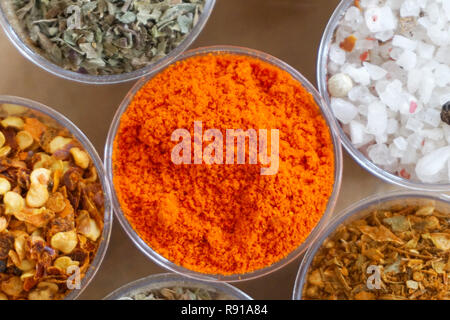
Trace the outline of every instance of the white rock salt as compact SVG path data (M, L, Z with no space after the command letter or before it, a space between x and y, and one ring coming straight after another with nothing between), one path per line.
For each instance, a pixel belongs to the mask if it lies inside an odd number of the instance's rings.
M400 16L403 17L415 17L419 16L420 12L420 7L416 0L405 0L402 5L400 9Z
M416 119L411 117L412 118L409 118L406 124L405 128L414 132L417 132L421 130L424 126L423 122L420 121Z
M336 44L334 44L330 46L329 56L330 60L339 65L341 65L345 63L346 57L346 52L342 49Z
M436 48L434 45L428 44L422 41L419 41L417 47L417 52L419 56L420 57L424 59L430 60L433 56L436 49Z
M378 66L367 62L363 62L363 65L366 70L368 73L371 79L377 81L382 79L386 76L387 72L387 71L382 68Z
M342 71L350 76L355 82L366 86L370 84L370 76L366 69L362 67L361 68L357 68L352 65L347 64L349 65L345 65L342 69Z
M353 144L358 145L362 145L367 143L371 141L372 137L366 133L366 127L361 122L355 121L351 121L349 125L350 137Z
M392 30L396 28L397 24L397 20L393 14L391 7L383 6L385 7L372 7L366 10L365 15L365 21L367 26L370 31L375 33L380 32Z
M330 45L328 77L345 72L352 80L355 86L338 100L332 99L332 108L338 118L342 123L353 144L363 152L372 161L383 169L393 173L407 172L401 177L424 182L450 183L450 159L448 148L450 148L450 126L442 121L441 116L442 106L450 100L450 0L360 0L360 10L352 5L342 18L342 23L337 29L334 42ZM352 52L346 52L339 47L339 43L352 34L358 39ZM361 56L369 52L368 58L361 62ZM431 154L442 159L433 159ZM426 169L430 164L433 169Z
M408 143L406 139L404 137L400 136L400 137L394 139L393 142L396 147L400 150L405 151L407 149Z
M436 85L440 87L446 87L449 83L450 85L450 67L444 64L440 64L434 71L434 77Z
M367 123L367 132L376 136L382 136L386 131L388 122L386 106L382 103L378 102L373 102L375 103L370 104L368 108Z
M448 162L450 158L450 145L436 150L428 154L423 157L417 162L416 171L417 176L424 182L433 183L439 182L440 178L439 173L445 169Z
M397 64L401 67L406 70L410 70L414 68L416 66L417 62L417 56L414 52L409 50L405 50L399 57L397 60Z
M386 128L386 133L390 135L395 133L397 132L399 128L399 124L397 120L393 118L388 118L387 129Z
M398 47L402 49L412 51L416 50L418 43L417 41L411 40L403 36L399 35L396 35L393 37L392 44L394 47Z
M347 101L340 98L332 98L331 101L331 107L334 114L342 123L347 124L352 120L355 118L358 113L358 111L356 107L351 103Z

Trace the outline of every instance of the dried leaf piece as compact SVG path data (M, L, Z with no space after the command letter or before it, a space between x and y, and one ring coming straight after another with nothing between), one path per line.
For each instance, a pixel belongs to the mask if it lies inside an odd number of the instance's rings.
M395 215L395 216L388 218L383 219L383 223L384 222L389 225L394 232L404 232L409 230L410 226L409 220L404 216L400 215Z
M359 226L359 230L364 234L368 236L374 240L380 242L393 242L401 245L405 242L393 234L390 230L383 226L378 227L364 226Z
M429 235L433 243L436 247L437 248L441 250L446 251L450 250L450 234L446 233L433 233Z

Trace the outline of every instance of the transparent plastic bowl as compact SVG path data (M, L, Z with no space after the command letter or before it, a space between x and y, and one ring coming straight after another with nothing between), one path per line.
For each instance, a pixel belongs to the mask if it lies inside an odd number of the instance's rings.
M93 84L111 84L131 81L156 72L169 64L189 47L198 36L206 24L213 10L216 0L206 0L203 12L200 16L197 24L179 45L166 56L143 68L127 73L112 75L92 75L79 73L65 69L53 63L36 51L29 40L18 32L21 28L14 14L7 10L6 3L12 0L0 0L0 23L7 36L20 53L29 60L46 71L62 78L82 83Z
M225 300L252 300L252 298L237 288L226 283L214 283L191 279L172 273L166 273L162 274L156 274L134 281L123 286L109 294L104 300L118 300L122 297L148 290L177 286L183 287L194 288L211 289L222 295Z
M357 163L372 174L389 183L399 186L415 190L432 191L450 191L450 183L440 184L435 184L425 183L418 181L412 181L393 174L379 167L371 161L361 152L354 146L336 118L338 133L343 144L348 153L352 156ZM327 25L321 41L318 54L317 71L318 87L320 93L324 99L327 106L331 105L329 93L327 88L328 62L329 47L333 39L336 28L350 6L354 5L354 0L342 0L334 12Z
M293 300L301 300L302 296L303 288L305 284L309 268L317 252L328 237L334 233L339 226L364 217L368 215L376 209L387 209L395 205L400 205L404 206L411 205L424 206L429 205L433 205L442 212L450 214L450 196L444 195L440 195L428 192L404 191L397 191L370 196L360 201L343 210L323 231L318 239L307 251L302 261L299 269L294 287L293 296Z
M178 61L183 60L197 55L228 53L253 57L262 60L288 72L295 79L301 83L313 96L316 102L319 106L330 130L330 134L332 138L335 164L334 179L334 188L327 205L327 208L318 224L312 231L306 240L301 245L282 260L272 265L256 271L244 274L237 274L228 276L218 275L210 275L193 271L175 264L156 252L140 238L129 223L122 211L113 184L112 155L114 139L118 129L122 115L128 107L132 99L136 93L151 77L144 78L137 82L127 95L118 109L115 115L109 131L105 149L105 166L108 178L112 187L113 202L116 216L122 226L128 235L139 249L148 257L161 266L167 269L190 277L208 281L222 281L231 282L248 280L258 278L273 272L283 267L295 259L305 251L317 236L319 232L329 220L335 206L341 183L343 162L342 157L342 152L339 138L335 133L337 130L337 125L329 108L326 108L323 100L313 85L296 70L290 66L276 58L267 54L254 50L246 48L227 46L216 46L201 48L189 51L175 60Z
M11 104L25 107L28 110L33 110L33 116L38 119L50 123L54 126L68 129L71 133L82 145L94 163L100 181L102 185L104 196L104 227L102 231L102 238L97 253L84 277L81 280L81 288L73 290L64 298L67 300L75 299L82 293L92 280L99 268L105 255L110 239L113 215L112 214L111 199L109 183L105 175L102 162L94 147L82 131L63 115L51 108L37 102L22 98L11 96L0 96L0 115L5 116L8 114L13 115L3 108L3 104ZM18 115L21 113L14 113Z

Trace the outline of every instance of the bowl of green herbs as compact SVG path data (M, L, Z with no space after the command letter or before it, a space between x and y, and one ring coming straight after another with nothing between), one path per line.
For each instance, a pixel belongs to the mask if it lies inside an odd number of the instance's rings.
M40 67L53 74L74 81L93 84L108 84L126 82L154 73L168 65L179 55L187 49L198 36L205 25L215 5L215 0L43 0L1 0L0 5L0 24L8 37L22 55Z
M162 274L154 274L127 284L111 293L103 300L252 300L252 298L237 288L229 284L225 283L210 282L188 278L177 274L168 273Z

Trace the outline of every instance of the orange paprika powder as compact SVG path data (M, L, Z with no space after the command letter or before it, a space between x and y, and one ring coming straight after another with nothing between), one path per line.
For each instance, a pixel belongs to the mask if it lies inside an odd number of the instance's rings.
M140 237L154 250L172 262L198 272L223 275L242 274L266 267L282 259L304 242L325 211L334 184L334 158L332 141L326 122L312 96L302 85L286 72L264 61L246 56L222 53L196 56L173 64L150 80L139 90L122 116L113 147L113 174L114 186L124 214ZM193 136L194 121L203 121L203 130L214 128L223 132L227 129L279 129L279 169L276 175L260 175L261 164L199 164L173 164L170 153L177 142L171 141L171 135L177 128L186 128Z

